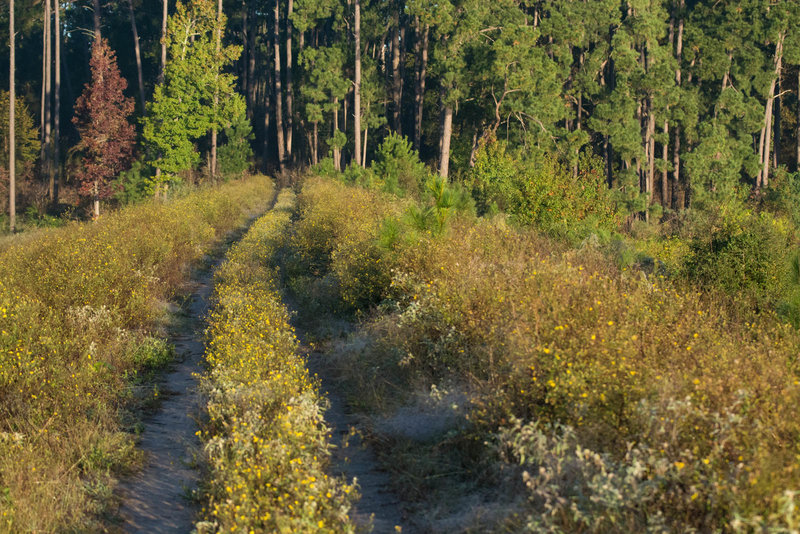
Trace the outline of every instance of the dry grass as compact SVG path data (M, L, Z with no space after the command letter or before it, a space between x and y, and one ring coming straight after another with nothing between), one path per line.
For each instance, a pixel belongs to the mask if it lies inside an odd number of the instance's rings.
M273 194L271 182L264 178L256 178L212 190L202 191L164 205L139 205L105 217L95 224L73 224L65 228L42 231L10 242L0 254L0 532L98 531L109 508L116 476L136 462L133 429L122 426L138 375L168 360L169 348L157 340L162 322L166 319L163 302L177 293L189 273L189 267L212 247L228 231L244 223L249 211L264 208Z
M599 532L787 528L798 523L793 490L800 488L800 378L797 359L800 334L771 311L755 314L732 297L619 267L595 248L567 249L533 233L467 217L454 220L440 237L404 228L388 245L383 232L388 200L374 193L314 179L307 181L300 199L304 207L294 240L300 263L312 257L340 300L348 302L347 289L362 283L370 287L371 303L384 299L382 310L367 326L375 341L370 350L360 351L349 366L356 391L376 395L367 404L392 405L385 399L399 388L446 382L467 383L474 392L467 430L448 444L469 448L473 464L493 456L513 472L520 465L518 482L530 493L526 509L502 528ZM365 269L365 258L377 258L377 268ZM358 206L381 206L365 211Z

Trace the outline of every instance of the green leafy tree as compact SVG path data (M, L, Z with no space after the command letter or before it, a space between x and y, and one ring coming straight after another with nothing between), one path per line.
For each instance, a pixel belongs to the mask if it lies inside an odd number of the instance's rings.
M241 46L227 46L217 49L215 37L218 26L225 26L226 16L217 17L216 4L210 0L190 0L189 4L177 3L175 14L169 18L167 32L168 59L164 74L164 84L157 85L144 122L143 135L147 145L151 164L163 173L153 179L156 190L163 184L178 181L180 174L193 168L201 159L195 143L214 129L222 130L244 111L244 99L234 91L235 76L221 71L236 60L241 53ZM214 96L219 95L219 103L215 113Z

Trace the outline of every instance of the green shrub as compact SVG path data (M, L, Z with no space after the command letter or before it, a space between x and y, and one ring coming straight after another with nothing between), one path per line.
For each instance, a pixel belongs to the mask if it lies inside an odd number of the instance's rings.
M137 203L152 195L152 177L150 171L150 167L146 165L140 160L135 160L130 169L121 173L114 181L113 186L115 190L114 197L121 205L128 205Z
M254 138L251 125L246 115L243 113L236 117L230 126L224 129L223 135L227 142L220 146L218 152L218 168L221 175L225 178L230 178L243 175L248 170L253 153L250 143Z
M487 213L496 208L508 213L513 220L522 225L534 225L548 232L571 238L582 238L599 229L610 230L616 228L621 220L611 193L605 183L601 165L590 157L582 157L577 178L553 157L537 152L527 156L520 151L511 153L503 141L489 140L480 147L476 156L476 162L468 179L480 213Z
M796 247L796 240L788 221L766 212L756 213L750 210L733 208L702 214L691 230L692 236L689 242L689 253L685 259L684 269L688 278L702 287L720 289L732 295L741 295L759 302L775 304L783 298L788 288L788 270L792 254Z
M372 165L372 170L385 191L396 194L418 197L421 193L431 173L424 164L420 161L418 153L413 149L409 141L404 137L392 132L383 141L378 148L375 161Z

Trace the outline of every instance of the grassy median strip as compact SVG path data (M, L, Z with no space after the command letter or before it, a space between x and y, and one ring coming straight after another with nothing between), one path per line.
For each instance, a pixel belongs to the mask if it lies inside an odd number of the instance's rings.
M102 531L101 517L108 511L116 476L136 463L134 422L127 414L136 391L146 389L137 377L169 360L171 350L161 334L166 317L165 302L177 293L189 274L189 266L218 243L224 233L244 224L249 214L265 208L273 194L272 182L263 177L193 193L165 204L143 204L103 217L100 221L20 236L6 243L0 254L0 532Z
M209 367L204 383L208 397L208 422L202 433L209 472L204 522L198 524L199 532L353 532L348 513L356 494L353 487L325 473L329 457L328 430L323 423L320 395L315 380L310 377L276 285L276 272L270 265L271 258L281 244L290 221L295 196L286 189L280 196L274 209L256 221L246 236L229 251L226 262L219 268L215 278L215 305L209 317L206 357Z

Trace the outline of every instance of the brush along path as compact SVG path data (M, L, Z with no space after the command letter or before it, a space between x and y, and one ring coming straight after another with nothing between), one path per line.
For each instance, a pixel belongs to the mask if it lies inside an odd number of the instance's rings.
M163 365L170 355L161 333L165 316L162 303L170 300L189 278L188 267L213 249L227 232L243 225L253 213L263 212L275 194L272 184L266 177L256 177L198 190L162 204L145 203L110 213L95 222L33 232L6 239L0 246L0 532L106 532L109 527L104 522L118 505L113 491L119 476L142 458L135 446L128 409L140 377Z
M122 504L119 511L125 532L157 533L164 532L191 532L199 508L192 498L200 478L194 466L199 445L197 418L203 409L203 398L197 387L197 377L201 373L204 350L203 333L211 295L214 269L222 262L218 252L208 267L196 270L188 307L171 337L177 357L173 366L158 382L158 393L161 399L157 412L145 420L145 430L138 445L148 458L145 467L120 485ZM232 234L227 243L241 235L240 231Z
M213 307L208 320L206 355L209 370L203 380L203 387L208 399L208 419L201 433L209 475L203 521L197 524L197 532L309 532L342 533L356 532L348 513L356 496L353 486L327 474L330 452L327 428L324 423L318 386L308 375L305 357L300 351L275 282L277 274L270 266L270 261L283 240L294 203L294 193L284 189L273 210L256 221L246 236L230 250L215 276Z

